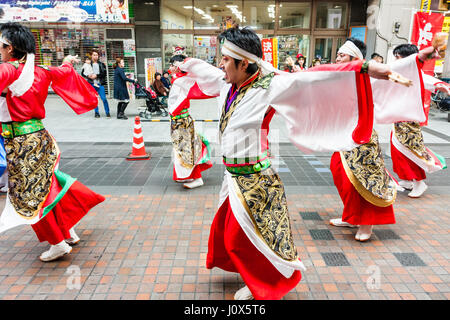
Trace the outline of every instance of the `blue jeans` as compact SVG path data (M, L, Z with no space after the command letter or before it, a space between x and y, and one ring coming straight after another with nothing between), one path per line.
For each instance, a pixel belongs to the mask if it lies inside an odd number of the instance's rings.
M96 90L100 97L103 103L104 108L106 115L108 115L110 114L109 105L107 100L104 86L100 85L97 87L91 84L95 90ZM95 109L95 113L98 114L99 114L99 110L98 105Z

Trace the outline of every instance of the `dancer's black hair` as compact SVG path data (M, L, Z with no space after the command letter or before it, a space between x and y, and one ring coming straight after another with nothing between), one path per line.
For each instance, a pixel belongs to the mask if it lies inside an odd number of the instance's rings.
M402 44L397 46L396 46L393 51L393 55L395 56L398 55L402 58L404 58L408 56L419 52L419 51L416 45L412 44Z
M35 43L35 39L33 35L29 29L15 22L10 22L0 25L0 32L3 38L10 42L13 49L12 57L19 59L23 57L28 53L35 53L36 48ZM6 44L2 44L5 49L8 45Z
M261 40L253 30L247 27L243 28L236 27L228 29L220 34L218 38L221 43L226 39L234 44L240 48L248 52L253 54L259 58L262 58L263 54L262 51ZM258 69L257 63L250 63L246 71L249 75L255 73ZM237 59L234 59L236 68L242 60Z

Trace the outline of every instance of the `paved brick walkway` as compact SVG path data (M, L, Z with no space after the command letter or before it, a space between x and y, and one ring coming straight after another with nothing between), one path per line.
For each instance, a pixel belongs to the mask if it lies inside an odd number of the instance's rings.
M180 188L178 193L142 195L106 195L106 201L92 210L81 222L77 229L83 240L73 249L73 253L56 262L43 263L38 260L39 253L47 249L47 244L39 243L30 226L24 226L0 234L0 299L232 299L234 292L244 284L239 276L218 269L206 270L205 265L209 230L218 202L218 193L209 192L192 194ZM294 236L300 256L307 268L300 283L285 299L450 299L449 227L450 196L428 193L420 199L410 199L401 193L395 205L397 224L377 227L371 241L362 244L352 239L356 229L332 227L327 221L340 215L342 204L336 193L312 194L296 194L289 190L287 196ZM2 206L5 198L4 194L0 199Z

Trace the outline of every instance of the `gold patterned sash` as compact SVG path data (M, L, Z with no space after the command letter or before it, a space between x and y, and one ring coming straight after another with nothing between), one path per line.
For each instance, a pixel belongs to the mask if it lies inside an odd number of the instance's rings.
M26 219L31 219L37 216L45 201L49 193L52 176L58 157L59 151L50 134L46 130L42 130L37 132L25 135L15 137L11 139L5 139L5 146L7 162L9 192L8 196L16 212Z
M390 205L395 201L396 195L396 189L393 180L386 171L384 162L378 140L378 135L373 129L371 138L369 142L355 148L350 151L340 153L342 162L348 178L361 196L367 201L379 207L386 207Z
M186 116L188 117L177 119L171 119L171 137L173 145L176 155L182 166L188 169L192 169L201 155L202 149L202 141L199 135L195 131L194 122L191 116Z
M407 148L419 158L425 161L425 162L434 163L433 159L426 149L424 144L423 137L421 129L419 122L399 122L394 124L394 132L395 136L400 143Z
M257 234L275 253L283 259L289 261L294 261L298 259L297 251L293 240L290 221L284 187L278 174L271 168L269 168L261 172L253 174L233 177L235 183L236 191L243 205L253 222Z

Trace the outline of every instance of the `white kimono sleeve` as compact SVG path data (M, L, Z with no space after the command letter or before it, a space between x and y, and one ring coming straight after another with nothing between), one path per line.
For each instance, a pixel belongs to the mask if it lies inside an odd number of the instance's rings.
M422 76L425 90L427 90L433 93L436 92L437 88L441 86L446 89L447 96L448 95L450 95L450 88L449 84L441 80L431 76L422 72Z
M205 99L219 96L221 89L225 84L223 71L201 60L193 58L190 58L180 65L179 69L187 73L186 75L174 81L168 98L169 111L171 114L176 110L184 103L186 99Z
M373 122L372 104L366 102L362 89L370 85L367 77L353 71L314 71L275 76L272 81L268 90L268 103L285 119L290 139L298 148L306 152L319 151L329 151L350 150L362 143L366 143L370 138ZM328 65L330 69L335 67L332 65ZM365 124L363 128L360 124Z
M402 59L397 60L390 64L391 69L396 72L409 79L413 82L412 86L408 87L390 81L375 79L371 79L375 111L375 122L381 124L389 124L402 121L413 121L422 122L426 120L426 115L423 106L422 93L423 87L422 72L418 62L417 53Z

